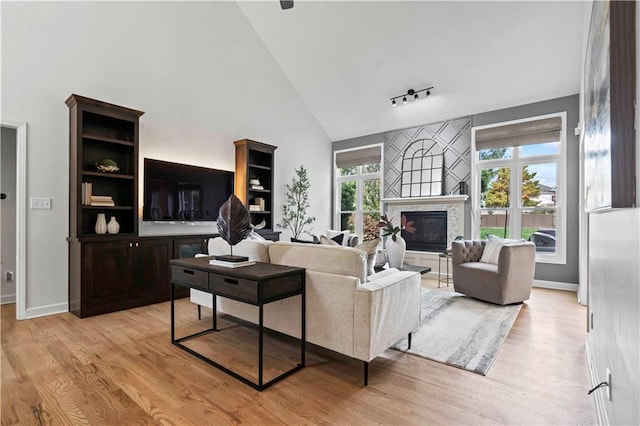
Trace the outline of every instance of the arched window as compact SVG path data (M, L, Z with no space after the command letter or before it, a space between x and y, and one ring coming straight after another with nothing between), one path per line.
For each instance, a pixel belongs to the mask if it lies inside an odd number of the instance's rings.
M436 196L442 195L443 187L443 176L444 158L443 151L439 144L435 141L430 139L422 139L414 142L408 146L404 153L402 165L401 197Z

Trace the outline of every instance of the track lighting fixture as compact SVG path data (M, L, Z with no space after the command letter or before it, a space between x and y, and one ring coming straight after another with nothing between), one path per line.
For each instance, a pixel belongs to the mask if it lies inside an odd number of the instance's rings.
M431 89L433 89L433 86L418 90L410 89L404 94L398 95L389 99L392 101L392 107L398 106L395 99L402 98L403 104L407 104L407 96L413 96L415 100L419 99L419 92L425 92L425 98L431 95Z

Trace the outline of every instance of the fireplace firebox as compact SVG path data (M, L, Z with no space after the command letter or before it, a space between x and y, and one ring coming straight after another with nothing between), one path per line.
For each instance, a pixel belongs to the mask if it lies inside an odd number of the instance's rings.
M406 242L406 249L416 251L443 252L447 249L447 211L406 211L401 214L406 216L407 221L414 221L413 227L417 230L413 233L409 233L403 230L401 235Z

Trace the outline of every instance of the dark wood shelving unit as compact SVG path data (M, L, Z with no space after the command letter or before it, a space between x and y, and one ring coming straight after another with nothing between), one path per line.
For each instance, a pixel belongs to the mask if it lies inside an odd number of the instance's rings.
M138 235L138 154L139 118L144 112L73 94L66 101L70 115L70 238L95 235L95 225L98 214L104 213L108 222L113 215L120 225L120 234ZM101 206L93 206L82 203L83 183L92 183L92 195L111 196L115 203L115 207ZM116 162L120 170L113 173L97 171L94 166L94 162L110 159Z
M277 147L260 142L247 139L234 141L236 152L235 185L235 195L249 208L249 204L254 204L257 197L263 198L265 202L265 211L250 211L251 223L256 225L265 220L265 227L257 231L266 238L274 240L279 240L279 231L274 231L274 220L272 212L274 208L273 202L274 198L274 158ZM251 179L258 179L263 189L252 189Z

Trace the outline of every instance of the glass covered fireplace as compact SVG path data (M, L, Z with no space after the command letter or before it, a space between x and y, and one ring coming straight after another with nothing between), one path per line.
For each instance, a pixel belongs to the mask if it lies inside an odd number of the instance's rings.
M401 215L405 215L408 221L414 221L413 225L417 230L413 233L409 233L403 230L401 235L406 240L406 249L416 251L443 252L447 249L447 211L403 211Z

